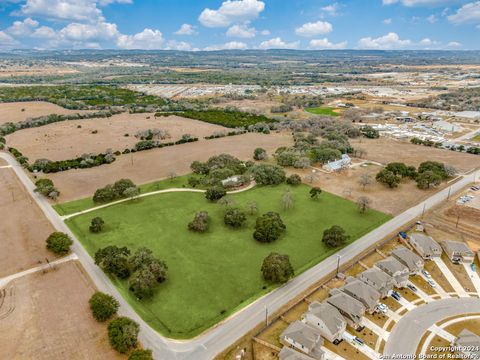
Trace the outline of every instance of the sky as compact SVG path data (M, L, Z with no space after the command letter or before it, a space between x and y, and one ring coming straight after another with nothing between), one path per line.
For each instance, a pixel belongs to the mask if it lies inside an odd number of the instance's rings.
M0 50L23 49L170 49L192 51L204 50L247 49L373 49L393 50L404 49L423 49L480 50L480 1L462 0L224 0L0 0Z

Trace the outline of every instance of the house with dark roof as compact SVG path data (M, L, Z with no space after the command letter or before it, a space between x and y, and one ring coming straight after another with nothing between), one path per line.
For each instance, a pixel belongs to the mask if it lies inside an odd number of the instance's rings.
M352 326L354 328L361 326L362 318L366 310L365 306L359 301L341 291L339 291L328 298L324 301L336 308L345 319L348 325Z
M381 294L376 289L362 281L349 276L346 280L346 284L339 289L344 292L348 295L361 302L365 307L368 312L372 313L375 311L381 297Z
M409 269L411 275L415 275L422 271L424 267L424 261L421 257L410 250L403 246L400 246L394 249L393 249L391 254L395 258Z
M393 278L394 286L398 288L403 288L407 285L410 272L407 266L403 264L393 256L390 256L376 263L375 266Z
M338 309L326 302L321 303L317 302L312 302L309 306L309 311L303 315L302 320L307 323L318 329L323 337L332 343L337 340L341 340L343 333L346 329L347 324L345 319L338 310Z

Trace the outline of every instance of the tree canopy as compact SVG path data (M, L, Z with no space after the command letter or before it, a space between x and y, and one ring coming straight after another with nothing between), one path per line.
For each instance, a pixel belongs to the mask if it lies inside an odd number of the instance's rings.
M287 281L294 275L294 271L289 259L289 255L283 255L276 253L270 253L263 261L261 271L265 280L275 283L283 283Z
M346 236L345 230L341 227L337 225L335 225L330 228L324 231L322 241L330 247L334 248L343 245L349 238L348 234Z
M257 218L255 227L255 231L253 235L254 239L260 242L268 243L272 242L276 240L286 231L286 227L281 218L279 214L274 212L269 212Z

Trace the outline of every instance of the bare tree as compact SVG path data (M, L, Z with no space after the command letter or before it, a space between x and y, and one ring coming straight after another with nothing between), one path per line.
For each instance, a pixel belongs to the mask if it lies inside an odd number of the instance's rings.
M168 175L169 180L172 182L176 179L177 175L175 172L170 172Z
M257 213L258 211L258 203L256 201L252 201L248 203L247 206L251 215L253 215Z
M282 196L281 200L283 209L285 210L289 210L293 208L294 204L294 199L293 195L289 189L287 189Z
M367 212L369 210L371 202L371 200L367 197L361 196L363 197L359 197L357 201L357 205L359 210L362 214Z
M312 183L315 181L318 181L319 178L317 174L315 173L317 172L311 172L311 173L305 176L305 181L311 184Z
M373 183L373 179L371 175L367 173L365 173L361 175L358 181L359 185L362 186L363 191L365 191L366 186L370 185Z
M227 208L232 207L236 205L235 199L232 197L227 195L227 196L222 197L217 203Z

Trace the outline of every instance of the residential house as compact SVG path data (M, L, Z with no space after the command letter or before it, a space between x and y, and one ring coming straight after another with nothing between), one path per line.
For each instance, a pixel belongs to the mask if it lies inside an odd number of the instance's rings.
M336 161L329 162L323 166L323 169L327 171L333 172L342 170L349 167L350 166L352 161L348 154L343 154L339 160L334 160Z
M326 302L321 303L317 302L312 302L309 306L309 311L303 315L302 320L315 327L319 330L321 335L326 339L332 343L337 340L341 340L343 332L346 330L346 321L337 309L337 308Z
M359 301L363 304L368 312L372 313L375 311L381 297L381 294L376 289L362 281L349 276L346 280L346 284L339 289Z
M461 354L463 359L480 359L480 337L472 332L464 328L459 334L459 335L454 342L453 346L457 347L457 353Z
M395 258L409 269L411 275L415 275L422 271L424 267L424 260L419 256L410 250L403 246L400 246L394 249L393 249L391 254Z
M451 261L460 261L464 263L471 263L474 261L475 253L470 249L466 243L456 241L446 240L441 242L441 246Z
M283 347L278 356L280 360L315 360L315 359L305 354L299 352L291 348L287 347Z
M323 339L321 336L319 331L314 327L301 321L295 321L286 328L281 335L281 341L286 345L298 349L304 353L315 359L320 360L324 359L324 353L321 348L323 344Z
M337 292L325 300L325 301L337 309L340 313L345 319L348 325L352 326L354 328L361 326L362 318L366 310L364 305L359 301L341 291Z
M428 260L435 257L440 257L442 252L442 248L433 238L422 233L413 233L408 236L409 242L415 249L420 255L423 259Z
M390 256L376 263L375 266L393 278L394 284L397 288L404 288L407 284L410 273L409 268L394 257Z
M362 281L376 289L380 294L382 298L387 297L394 286L394 282L393 278L381 270L375 267L366 270L357 277Z

